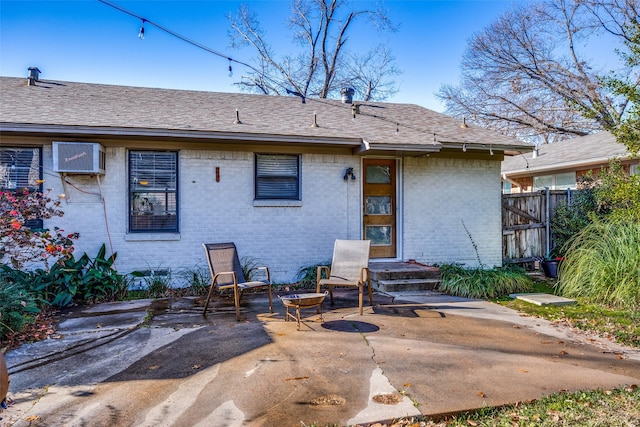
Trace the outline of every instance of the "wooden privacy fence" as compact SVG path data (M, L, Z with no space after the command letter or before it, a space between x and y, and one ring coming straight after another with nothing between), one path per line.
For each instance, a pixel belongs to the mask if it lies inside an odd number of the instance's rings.
M520 263L533 262L536 258L545 257L554 246L551 235L550 221L553 217L557 204L571 201L572 190L546 190L532 193L506 194L502 196L503 259L503 263Z

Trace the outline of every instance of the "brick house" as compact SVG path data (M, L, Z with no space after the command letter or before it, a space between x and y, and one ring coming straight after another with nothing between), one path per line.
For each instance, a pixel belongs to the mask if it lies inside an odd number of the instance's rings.
M173 90L40 80L36 77L29 79L0 77L0 186L6 188L37 187L36 179L44 178L43 186L62 196L65 216L45 223L81 233L75 251L93 256L102 243L118 254L118 271L205 267L202 242L235 241L241 255L249 256L269 266L275 283L293 282L300 267L330 260L335 239L372 239L372 260L414 260L425 263L458 262L473 266L480 260L487 266L502 264L500 170L502 158L531 150L531 146L416 105L353 101L348 94L341 100Z
M630 156L625 146L617 142L611 133L604 131L598 133L554 143L541 145L531 152L524 154L505 158L502 164L503 192L507 194L531 192L541 190L547 187L553 190L575 189L580 178L591 172L595 177L601 169L607 167L610 159L620 158L624 169L631 174L640 173L639 159Z

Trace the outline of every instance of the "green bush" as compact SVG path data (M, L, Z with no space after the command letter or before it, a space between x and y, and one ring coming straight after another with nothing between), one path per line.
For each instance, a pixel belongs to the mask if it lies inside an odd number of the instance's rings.
M439 290L449 294L469 298L474 298L483 299L503 297L513 293L527 292L531 289L533 282L524 269L518 266L512 265L504 267L497 267L490 269L476 268L468 269L456 264L444 264L439 267L442 274L442 281Z
M564 256L564 251L566 243L577 233L583 229L593 221L597 211L598 205L593 188L586 188L574 192L570 203L564 202L558 204L551 222L551 230L554 247L549 255L553 257L558 256Z
M573 298L579 297L589 302L606 304L615 307L640 308L640 222L607 220L593 222L569 241L565 259L560 268L560 279L557 286L561 295Z
M601 173L601 177L599 185L595 189L595 193L598 203L598 210L606 214L609 219L616 220L640 222L640 175L628 175L623 169L619 159L610 160L608 171Z
M48 270L38 269L31 271L25 271L13 269L6 265L2 265L2 275L9 283L13 283L33 294L40 304L46 304L58 307L68 306L71 302L82 303L90 303L108 300L122 299L126 293L127 285L125 277L117 273L114 267L116 253L109 257L105 257L106 249L104 243L94 258L90 258L86 253L77 260L72 256L56 263Z
M313 264L301 267L296 274L296 284L298 288L303 289L315 289L317 282L317 270L318 266L330 266L332 261L328 261L325 263Z
M7 278L0 276L0 341L5 340L9 334L21 331L25 325L31 322L31 319L40 311L37 305L35 297L25 288L15 283L10 282Z

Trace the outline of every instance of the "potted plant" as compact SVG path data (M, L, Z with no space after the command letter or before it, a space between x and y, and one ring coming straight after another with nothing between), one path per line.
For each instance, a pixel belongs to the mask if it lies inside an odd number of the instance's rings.
M560 256L554 255L550 252L545 258L540 261L540 264L544 273L546 277L553 278L558 278L559 267L564 258Z

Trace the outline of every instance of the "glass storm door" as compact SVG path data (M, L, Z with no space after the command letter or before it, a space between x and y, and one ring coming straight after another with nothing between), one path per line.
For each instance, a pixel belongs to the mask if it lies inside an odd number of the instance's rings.
M363 159L364 182L363 193L363 213L364 239L371 240L371 258L396 258L396 161L392 159Z

